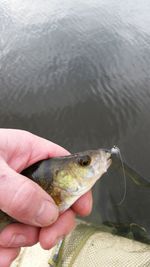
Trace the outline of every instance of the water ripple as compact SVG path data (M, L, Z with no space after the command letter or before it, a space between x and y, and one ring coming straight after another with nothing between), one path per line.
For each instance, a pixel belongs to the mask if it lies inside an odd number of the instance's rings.
M59 141L63 136L65 144L77 146L85 148L89 144L94 147L98 145L110 145L117 141L121 140L132 127L138 125L141 114L145 114L150 102L150 75L149 71L150 61L150 33L149 26L150 18L149 14L150 4L148 0L143 3L139 0L129 1L111 0L71 1L67 0L45 1L43 6L43 0L33 1L25 0L21 6L18 0L12 2L7 0L0 3L0 32L1 36L0 51L0 99L1 103L0 107L1 117L0 121L2 126L22 127L36 131L47 137L52 137Z

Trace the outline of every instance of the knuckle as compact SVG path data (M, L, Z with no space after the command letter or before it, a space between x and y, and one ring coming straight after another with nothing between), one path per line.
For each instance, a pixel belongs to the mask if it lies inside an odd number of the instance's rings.
M6 173L1 173L0 175L0 179L3 180L7 178L7 177Z
M24 182L16 192L12 200L11 205L11 211L15 216L25 218L31 215L32 211L35 206L34 204L36 200L36 185L32 184L27 181L25 182Z
M0 174L0 184L6 182L8 178L8 175L2 170Z

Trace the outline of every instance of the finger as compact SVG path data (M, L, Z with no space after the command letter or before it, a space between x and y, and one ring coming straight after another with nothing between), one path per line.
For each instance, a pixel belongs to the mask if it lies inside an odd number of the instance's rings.
M37 243L38 241L39 232L39 228L22 224L17 223L13 223L13 224L7 226L0 234L0 246L3 247L12 247L10 248L16 247L20 247L31 246Z
M57 219L58 215L58 208L55 204L51 197L39 186L33 182L29 179L17 173L9 167L6 163L1 160L0 163L0 209L2 210L17 220L26 224L38 226L47 226L53 223ZM13 186L11 185L13 180Z
M1 155L7 162L9 166L10 166L18 172L21 172L23 169L40 160L45 159L52 157L62 156L67 155L70 153L62 147L50 141L45 139L26 131L21 130L17 130L7 129L7 133L5 129L0 129L1 145L1 147L4 143L4 147L1 151Z
M32 151L33 149L32 160L33 158L35 163L37 160L41 160L41 156L42 157L42 159L44 154L44 158L48 158L61 156L65 156L70 154L67 150L60 146L48 140L35 135L31 135L33 136L33 140Z
M92 209L93 200L92 199L92 192L90 191L88 192L79 198L72 206L73 211L77 214L81 216L86 216L90 214Z
M22 166L20 166L20 159L18 162L17 166L18 166L16 170L19 172L38 161L44 159L53 158L51 157L65 156L70 154L67 150L60 146L50 141L30 133L31 136L29 137L31 138L30 142L30 151L29 149L27 150L31 152L30 153L28 156L28 159L24 161L24 165L22 160ZM27 157L27 154L24 156ZM10 164L8 165L11 165L11 161ZM27 139L26 142L28 141ZM25 152L27 152L26 150ZM18 160L17 158L16 160Z
M66 212L61 215L60 216L56 222L52 225L50 227L42 228L40 232L39 239L41 246L45 249L49 249L55 245L60 240L72 230L75 226L75 215L73 211L71 210L67 210Z
M7 249L0 247L0 266L3 267L10 267L10 265L12 262L18 255L20 251L20 249L18 248L7 248Z

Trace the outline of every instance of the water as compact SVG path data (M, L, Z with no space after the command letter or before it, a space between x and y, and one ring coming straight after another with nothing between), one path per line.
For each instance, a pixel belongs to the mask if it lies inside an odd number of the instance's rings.
M114 145L118 145L125 160L145 177L149 178L150 122L149 116L150 112L150 7L149 0L142 1L138 0L127 1L119 0L100 0L81 1L58 0L46 1L38 0L34 1L26 0L22 3L18 0L9 1L3 0L0 4L0 127L25 129L58 143L73 152L100 147L106 147L110 148ZM106 182L102 182L99 189L104 193L110 185L110 180ZM121 181L114 186L120 193L123 189ZM99 191L94 191L95 198L99 200ZM94 211L92 219L97 217L98 212ZM107 192L100 201L107 200ZM145 205L144 214L148 211Z

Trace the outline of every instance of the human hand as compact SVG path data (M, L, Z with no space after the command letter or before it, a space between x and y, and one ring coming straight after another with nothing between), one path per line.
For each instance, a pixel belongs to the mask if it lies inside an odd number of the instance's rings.
M2 210L22 223L13 223L0 232L0 266L4 267L8 267L17 256L21 246L30 246L39 241L41 243L42 247L48 249L55 245L58 239L69 233L75 224L75 214L77 213L84 216L90 213L92 205L92 200L91 193L89 192L83 196L68 210L59 216L57 207L51 197L34 182L20 174L21 171L39 160L51 157L62 156L68 154L66 150L59 146L49 141L22 130L0 129L0 191L0 209Z

